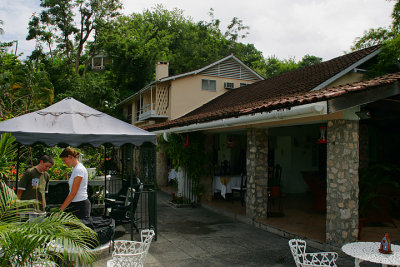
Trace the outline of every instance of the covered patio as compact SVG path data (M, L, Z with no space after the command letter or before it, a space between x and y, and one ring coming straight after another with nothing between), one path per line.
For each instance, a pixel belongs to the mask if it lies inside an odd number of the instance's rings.
M222 117L225 128L221 125L210 129L211 122L197 123L189 116L186 122L191 126L182 126L182 121L176 121L177 127L166 131L184 131L188 127L196 128L211 136L222 132L226 133L244 130L246 135L246 160L247 186L246 207L232 210L238 213L245 214L247 219L265 224L272 225L285 232L297 232L302 236L337 245L356 240L380 240L383 231L390 231L392 239L400 239L397 232L399 188L400 176L395 172L400 163L398 153L400 146L398 139L398 127L400 120L400 93L397 83L400 74L391 74L358 83L330 88L285 98L268 104L260 104L259 115L264 120L257 121L255 115L244 117L240 120ZM269 216L269 169L278 164L282 166L281 195L284 217ZM390 175L375 172L375 176L364 177L360 170L384 164L394 166ZM209 204L231 210L232 202L214 198ZM214 195L211 177L205 177L202 181L209 189L209 201ZM370 193L379 195L374 201L365 203ZM362 221L365 209L371 211L371 216ZM208 142L207 148L215 146L215 142ZM375 188L383 190L374 193ZM310 191L312 194L302 195ZM278 104L281 109L275 109ZM297 106L298 101L303 104ZM247 124L242 124L245 119Z
M320 243L325 243L326 235L326 214L312 210L313 199L311 194L307 193L305 194L283 196L284 207L283 210L284 216L280 217L261 218L257 219L253 222L246 218L246 208L242 206L239 201L232 202L221 198L208 201L202 202L202 206L230 217L253 224L259 228L268 230L286 237L298 238L316 241ZM375 242L381 238L385 232L390 232L391 240L395 242L400 242L400 228L396 227L400 222L399 218L394 219L396 225L390 224L368 224L364 225L361 231L359 241L368 241Z

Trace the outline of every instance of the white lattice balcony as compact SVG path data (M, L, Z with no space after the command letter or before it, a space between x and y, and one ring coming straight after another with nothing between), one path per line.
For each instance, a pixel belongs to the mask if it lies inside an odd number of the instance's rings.
M141 121L153 118L167 118L169 117L165 114L159 114L156 109L155 103L150 104L145 105L140 109L139 114L139 121Z

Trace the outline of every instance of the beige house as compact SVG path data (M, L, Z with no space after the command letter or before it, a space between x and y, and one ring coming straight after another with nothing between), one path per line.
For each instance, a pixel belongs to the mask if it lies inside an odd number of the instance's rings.
M173 76L169 76L169 62L157 62L156 67L156 80L147 85L136 93L125 99L119 105L123 107L123 112L125 116L133 125L141 127L159 123L176 119L186 114L228 91L263 80L263 77L247 66L243 62L233 55L230 55L204 67L193 71Z

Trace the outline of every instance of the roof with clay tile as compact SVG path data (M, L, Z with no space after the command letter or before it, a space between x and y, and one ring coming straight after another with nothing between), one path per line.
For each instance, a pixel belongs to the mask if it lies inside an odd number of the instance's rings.
M214 99L195 110L177 119L145 127L146 130L153 131L189 125L195 123L206 122L226 118L236 117L261 112L265 112L330 99L341 95L368 88L373 87L382 83L390 83L400 77L400 74L393 74L387 75L370 80L347 85L312 91L325 81L338 74L347 68L353 67L364 58L379 50L379 46L374 46L335 58L331 60L300 69L293 71L230 91Z

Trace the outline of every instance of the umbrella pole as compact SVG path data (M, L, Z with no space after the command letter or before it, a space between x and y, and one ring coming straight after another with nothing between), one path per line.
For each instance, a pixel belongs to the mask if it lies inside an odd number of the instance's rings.
M104 154L104 172L105 184L105 188L106 190L107 182L107 168L106 164L107 152L107 148L108 147L104 146L105 149Z
M130 164L130 188L133 189L133 185L134 173L133 174L134 169L133 164L133 145L131 144L129 144L130 154L130 159L131 157ZM134 204L130 205L130 213L131 231L131 240L134 240L133 233L133 229L135 226L133 210L133 205ZM132 195L132 190L130 190L129 194L131 194L129 197L132 204L133 200Z
M17 194L18 190L19 174L19 170L20 156L20 145L18 142L17 149L17 161L16 176L16 186L15 184L16 191L15 191Z
M104 154L104 195L106 199L107 196L107 175L106 160L107 152L107 148L108 147L104 146L105 149ZM105 205L104 211L104 215L106 215L107 211L107 207Z

